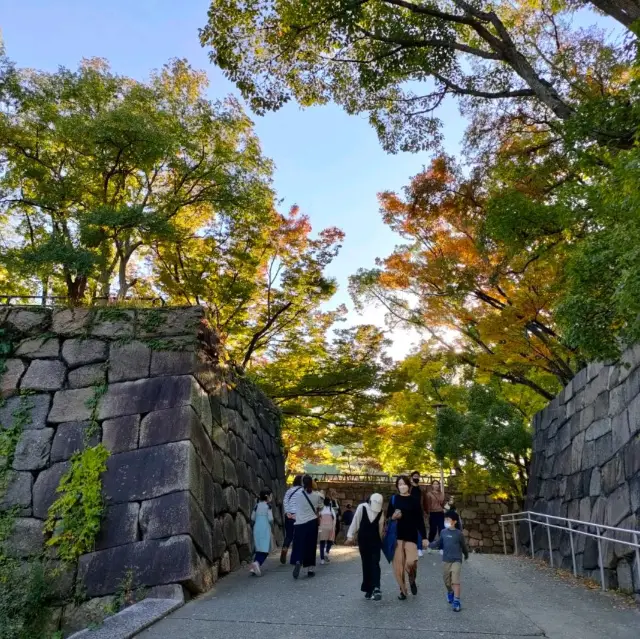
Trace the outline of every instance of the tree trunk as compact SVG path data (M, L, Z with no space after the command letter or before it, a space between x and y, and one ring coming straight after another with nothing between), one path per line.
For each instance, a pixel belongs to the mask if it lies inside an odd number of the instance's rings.
M626 28L631 30L632 24L640 19L640 3L636 0L591 0L591 3L601 11L623 24Z

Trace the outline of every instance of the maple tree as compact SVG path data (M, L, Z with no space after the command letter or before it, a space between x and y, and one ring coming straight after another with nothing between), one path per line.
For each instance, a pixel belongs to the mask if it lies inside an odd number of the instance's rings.
M547 399L551 399L560 383L565 383L574 375L576 355L563 344L557 332L551 310L558 296L555 273L562 265L561 259L547 260L544 251L513 255L496 245L491 246L483 242L487 197L484 174L479 170L465 178L452 159L443 156L434 160L429 169L413 178L403 198L390 192L380 194L382 214L386 223L409 242L396 248L392 255L378 261L378 268L359 271L351 280L351 291L359 304L374 302L384 305L390 323L417 327L463 362L495 377L531 388Z
M385 402L384 387L392 363L386 352L390 343L381 330L373 326L364 325L348 328L331 328L344 316L345 308L332 312L319 312L308 316L303 336L285 343L278 343L274 348L269 360L258 367L253 375L255 380L280 409L284 418L283 442L288 453L287 463L289 467L300 468L302 460L314 463L328 462L331 458L326 448L330 446L350 447L359 444L379 419Z

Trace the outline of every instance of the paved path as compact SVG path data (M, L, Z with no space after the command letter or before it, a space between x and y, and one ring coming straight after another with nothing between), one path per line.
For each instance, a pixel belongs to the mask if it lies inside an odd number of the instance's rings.
M302 576L297 583L292 578L289 566L284 567L270 557L262 579L250 577L245 573L236 573L221 580L212 592L188 604L140 635L140 639L369 639L433 639L444 637L467 639L524 639L536 637L555 639L640 639L640 612L617 597L568 583L549 571L541 570L526 560L499 556L473 555L463 568L462 612L453 614L445 600L438 555L426 555L419 563L418 596L402 603L396 599L397 591L389 565L385 561L383 568L383 598L381 602L365 601L360 592L359 558L356 551L338 547L332 553L332 564L318 567L318 575L312 581Z

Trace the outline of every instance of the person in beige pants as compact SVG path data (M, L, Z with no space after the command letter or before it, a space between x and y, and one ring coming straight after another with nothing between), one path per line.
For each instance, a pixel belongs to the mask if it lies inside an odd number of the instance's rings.
M397 493L392 496L387 512L387 518L396 521L397 531L397 540L392 563L395 577L400 589L399 600L406 600L408 595L407 580L408 576L409 587L413 595L417 595L417 586L416 581L418 557L418 538L420 534L426 540L426 530L421 505L415 498L410 495L410 479L405 476L399 476L396 481Z

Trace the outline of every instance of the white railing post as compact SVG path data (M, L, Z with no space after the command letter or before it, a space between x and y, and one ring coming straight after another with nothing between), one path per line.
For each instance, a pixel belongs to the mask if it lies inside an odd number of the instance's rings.
M606 591L606 586L605 581L603 561L602 544L602 538L600 532L600 528L596 527L597 538L599 561L600 568L601 586L603 591Z
M545 516L547 533L549 549L550 557L550 566L552 567L554 566L553 557L553 553L551 535L549 524L549 517Z
M516 517L512 518L513 528L513 537L514 551L514 555L518 555L519 554L518 550L517 539L516 522L515 518Z
M574 577L577 577L577 572L575 552L574 544L573 531L571 521L568 521L568 525L569 531L572 560Z
M636 567L638 575L638 582L640 585L640 549L638 546L639 542L639 538L638 533L634 533L634 542L636 546L635 550L636 560Z
M534 545L533 535L532 522L530 513L527 513L527 517L528 521L530 537L530 545L531 555L532 559L535 558L535 554Z
M505 523L504 521L501 517L500 525L501 523L503 542L504 553L506 556L507 552L507 545L506 540Z

